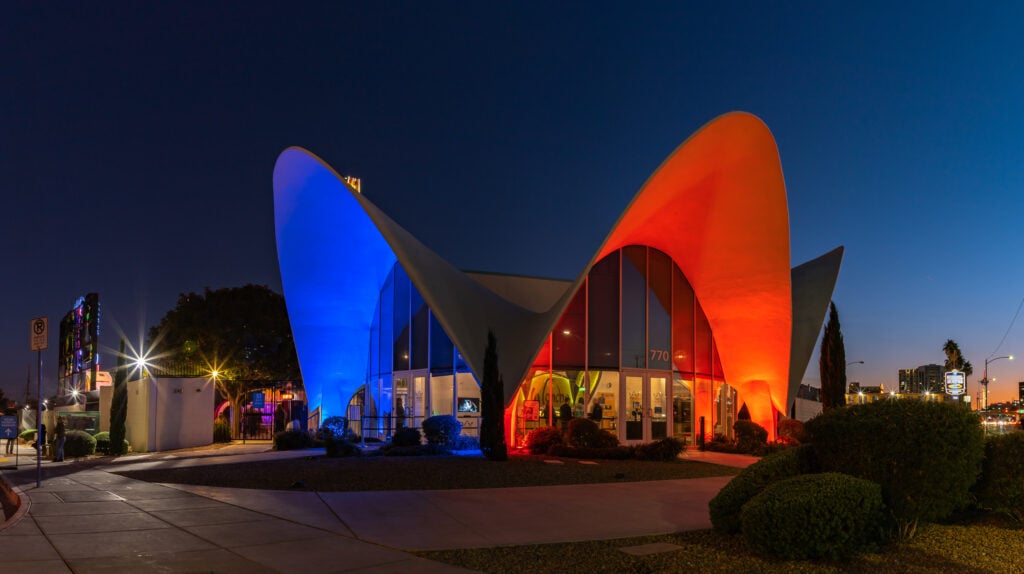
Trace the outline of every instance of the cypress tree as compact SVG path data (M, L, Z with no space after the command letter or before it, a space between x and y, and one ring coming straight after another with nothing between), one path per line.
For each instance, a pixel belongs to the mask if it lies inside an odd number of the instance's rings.
M496 339L493 333L489 331L481 384L481 412L480 439L481 451L489 460L502 461L507 460L507 449L504 435L503 380L498 369L498 357L496 347Z
M823 411L845 406L845 395L847 390L845 350L837 310L834 302L830 302L830 308L829 319L826 325L820 348L819 365L822 403Z
M120 344L120 349L113 381L113 393L110 414L110 428L109 435L110 439L109 454L114 455L124 454L124 442L126 433L127 397L127 367L125 355L125 341L122 337Z

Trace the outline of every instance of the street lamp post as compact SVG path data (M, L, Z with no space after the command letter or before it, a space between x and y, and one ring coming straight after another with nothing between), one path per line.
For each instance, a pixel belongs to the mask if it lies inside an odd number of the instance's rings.
M1015 358L1011 355L1001 356L993 358L986 358L984 362L984 369L982 383L982 399L981 410L987 409L988 404L988 385L989 381L988 376L988 365L993 362L1002 359L1008 359L1012 361Z

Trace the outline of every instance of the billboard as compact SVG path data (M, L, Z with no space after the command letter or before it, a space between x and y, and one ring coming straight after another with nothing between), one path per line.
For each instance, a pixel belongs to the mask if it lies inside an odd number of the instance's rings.
M962 371L954 370L945 373L944 379L945 383L945 393L949 395L955 396L964 395L966 388L966 382L965 375Z

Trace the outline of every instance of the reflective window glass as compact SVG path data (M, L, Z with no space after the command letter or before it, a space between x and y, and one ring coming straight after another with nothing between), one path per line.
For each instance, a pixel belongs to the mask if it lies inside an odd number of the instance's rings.
M673 279L672 284L673 296L672 319L672 350L673 362L675 370L685 373L694 373L694 296L692 288L678 266L673 265Z
M555 369L583 368L585 359L585 341L584 334L586 315L586 290L584 284L577 292L557 324L552 336L553 346L553 361Z
M588 276L588 344L589 364L591 368L600 367L618 369L619 362L619 252L616 251L602 259L593 267Z
M696 373L707 375L711 374L712 361L711 338L710 324L699 302L700 301L696 301L695 310L695 359L694 364Z
M671 288L672 262L668 255L655 249L649 249L648 305L648 349L647 356L649 369L667 370L671 368L671 341L672 327L671 318L672 292Z
M622 249L622 331L622 368L646 368L646 246L628 246Z
M408 276L400 266L396 266L394 284L394 313L393 317L394 357L394 371L409 370L409 340L410 320L409 301L411 284Z
M453 345L443 328L431 312L430 321L430 364L431 372L435 374L450 374L453 369Z
M429 313L428 308L418 290L412 285L411 290L411 308L413 313L412 326L412 369L424 369L428 368L429 330Z
M395 268L393 268L387 279L381 291L380 304L380 326L379 365L380 373L391 373L394 355L393 337L394 325L394 278Z

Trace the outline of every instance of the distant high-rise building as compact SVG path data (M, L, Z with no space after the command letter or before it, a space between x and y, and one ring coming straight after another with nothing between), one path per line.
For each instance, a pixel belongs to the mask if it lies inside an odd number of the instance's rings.
M913 369L900 369L898 372L898 388L900 393L909 393L918 392L918 391L914 384L915 370Z
M1024 405L1024 381L1022 381L1018 383L1018 400L1022 403L1020 404Z
M900 369L898 372L898 387L900 393L922 393L926 392L939 393L944 393L944 370L943 366L935 364L929 364L920 366L914 369Z

